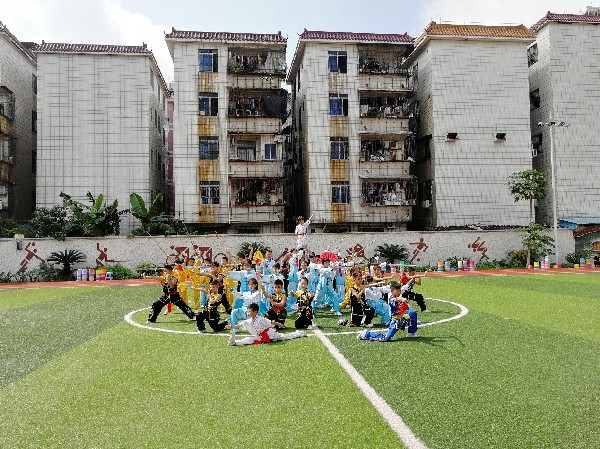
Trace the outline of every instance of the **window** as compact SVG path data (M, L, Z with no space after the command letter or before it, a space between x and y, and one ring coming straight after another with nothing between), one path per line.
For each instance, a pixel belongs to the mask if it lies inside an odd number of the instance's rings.
M349 143L347 137L331 137L330 140L331 156L331 160L348 160L348 151Z
M32 74L32 90L34 94L37 94L37 79L36 75Z
M200 181L200 190L201 204L220 204L220 181Z
M337 181L331 183L332 193L332 204L349 204L349 181Z
M531 110L533 110L539 108L541 104L540 94L539 89L535 89L534 91L530 92L530 106Z
M218 93L200 92L199 95L199 115L204 116L218 116Z
M339 94L335 93L329 95L330 114L332 116L348 116L348 95L344 94Z
M413 78L413 88L417 86L418 82L418 63L416 63L413 67L413 74L412 72Z
M37 133L37 111L32 111L31 115L32 119L32 132Z
M208 137L202 135L199 139L199 159L218 159L219 155L218 137L214 136Z
M530 66L534 64L538 61L538 52L537 43L532 44L527 50L528 66Z
M210 49L200 49L198 57L199 63L199 72L218 72L218 51Z
M265 149L264 158L266 160L277 160L276 144L265 144L264 149Z
M237 140L235 143L235 150L233 158L235 159L247 161L256 161L256 152L257 142L252 140Z
M328 59L329 72L334 73L347 73L347 51L329 51L329 61Z
M152 71L152 69L150 69L149 72L149 76L150 84L152 88L153 91L154 89L154 75Z
M540 133L535 135L534 135L531 140L532 152L532 157L535 157L541 154L542 154L542 134Z

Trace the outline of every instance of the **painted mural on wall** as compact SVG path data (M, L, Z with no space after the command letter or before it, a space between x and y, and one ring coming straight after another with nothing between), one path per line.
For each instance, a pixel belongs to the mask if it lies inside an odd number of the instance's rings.
M15 239L0 239L0 272L11 273L22 272L36 268L54 252L72 249L81 251L86 257L86 261L75 268L102 266L117 263L132 269L143 263L164 264L168 256L177 257L198 254L218 261L225 255L235 255L244 242L259 242L271 248L278 257L296 246L296 236L292 234L263 234L259 235L210 235L206 236L144 237L68 238L64 241L49 239L29 239L22 241ZM359 258L372 258L375 254L375 248L383 243L401 245L408 249L410 264L436 266L438 262L449 258L470 256L477 261L484 260L505 259L509 251L523 248L518 230L486 231L468 231L377 233L323 234L310 234L309 250L319 254L326 250L343 256L354 255ZM560 229L559 234L559 253L564 254L571 253L576 249L572 231ZM590 240L600 241L600 234L588 234Z

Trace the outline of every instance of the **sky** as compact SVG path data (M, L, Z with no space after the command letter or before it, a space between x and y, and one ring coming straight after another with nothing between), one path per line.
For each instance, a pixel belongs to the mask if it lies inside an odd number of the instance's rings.
M419 36L430 21L464 24L521 24L530 27L548 12L580 14L589 5L600 6L600 0L375 0L368 1L348 0L220 0L213 1L194 0L0 0L0 20L20 41L101 44L139 45L145 42L154 53L164 78L168 81L173 81L173 64L163 36L173 28L181 30L255 33L282 33L288 40L288 67L291 62L300 33L305 29L323 31L408 34L413 37Z

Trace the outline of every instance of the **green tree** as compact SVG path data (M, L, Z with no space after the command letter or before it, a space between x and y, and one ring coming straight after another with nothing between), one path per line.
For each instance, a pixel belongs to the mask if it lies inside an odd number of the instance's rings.
M33 235L35 237L52 237L58 240L64 240L68 235L67 231L70 227L69 223L71 221L68 215L68 209L63 205L58 205L51 208L36 208L31 219L29 220L29 224L32 229Z
M163 194L159 193L152 199L150 207L148 208L141 196L133 192L130 196L131 214L140 221L141 227L132 230L131 234L136 236L149 235L176 235L187 234L184 223L178 220L173 217L163 213L161 210L164 200Z
M548 234L551 230L549 227L535 223L530 223L529 225L521 230L522 242L525 248L527 248L528 254L528 259L527 263L529 266L532 255L536 259L541 256L546 252L552 249L552 246L555 240Z
M50 256L46 261L52 263L62 265L62 270L61 268L60 275L61 279L66 280L71 280L73 277L73 270L72 266L77 263L85 261L85 255L81 251L72 249L56 252L52 252Z
M408 258L408 254L407 250L404 246L400 245L392 244L387 244L383 243L385 244L380 245L375 248L376 255L383 258L387 260L387 262L392 264L396 261L406 261Z
M0 217L0 238L12 238L16 234L26 234L25 230L22 229L17 223L10 219Z
M514 201L529 200L529 223L534 222L533 215L533 199L545 198L547 187L547 174L533 169L515 173L510 176L508 182L510 193L514 197ZM530 265L532 248L527 246L528 253L527 260L527 265Z
M128 210L118 211L118 201L116 200L110 205L104 203L104 198L101 193L96 199L89 191L86 195L90 202L91 206L79 202L74 200L68 195L61 191L60 196L63 200L63 204L73 213L73 220L68 223L66 227L67 234L74 233L77 235L93 237L112 235L118 235L120 230L120 215L128 212Z
M256 251L260 251L264 255L266 250L268 247L267 245L261 242L246 242L242 243L238 252L238 256L242 256L251 259Z

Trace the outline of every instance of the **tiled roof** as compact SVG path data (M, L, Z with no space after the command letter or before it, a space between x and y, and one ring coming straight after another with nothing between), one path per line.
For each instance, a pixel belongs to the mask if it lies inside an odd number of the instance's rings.
M11 42L15 45L30 59L35 62L36 57L35 56L29 47L25 45L16 38L1 21L0 23L0 33L5 34Z
M567 14L563 14L551 13L549 10L546 15L540 19L537 23L532 26L531 29L535 33L549 22L574 23L589 23L600 24L600 16L594 15L585 15Z
M509 38L533 38L534 36L532 31L523 25L509 26L468 25L441 24L431 21L425 29L424 34L432 36L453 36L476 37Z
M142 54L149 55L153 53L148 49L146 44L139 46L110 45L94 44L80 44L58 43L47 43L43 41L34 51L41 53L98 53L121 54Z
M303 32L299 37L300 39L309 40L325 40L370 42L393 43L404 43L413 44L413 38L406 33L402 34L385 34L365 33L343 32L308 31L305 28Z
M197 40L210 41L245 42L278 43L284 44L287 43L287 38L283 37L280 31L276 34L237 33L221 32L182 31L172 28L172 32L164 37L167 39L180 39Z

